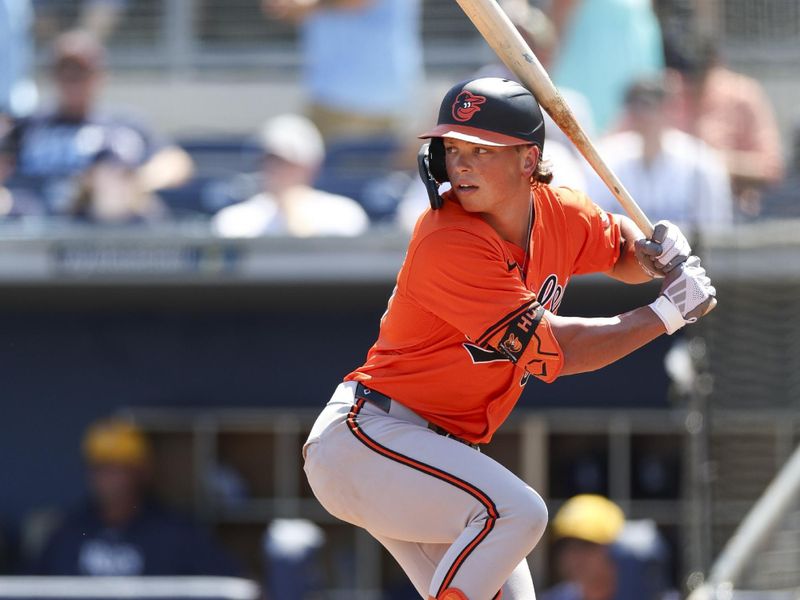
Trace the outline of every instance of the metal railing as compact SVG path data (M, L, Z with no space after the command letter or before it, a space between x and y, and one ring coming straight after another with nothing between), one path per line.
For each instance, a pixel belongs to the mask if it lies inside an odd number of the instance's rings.
M744 580L747 568L760 557L760 553L777 528L790 513L800 510L798 503L800 496L800 445L793 454L740 525L712 566L706 582L692 593L689 600L721 600L729 598L743 598L752 593L754 598L796 598L800 597L800 574L797 569L800 564L800 545L783 549L784 556L778 560L783 564L764 566L770 569L769 582L773 587L790 586L794 589L762 591L735 592L737 586ZM786 553L794 558L785 560Z
M245 579L222 577L51 577L38 576L21 577L0 577L0 598L77 599L105 599L116 598L157 599L256 600L260 597L260 588L255 582Z

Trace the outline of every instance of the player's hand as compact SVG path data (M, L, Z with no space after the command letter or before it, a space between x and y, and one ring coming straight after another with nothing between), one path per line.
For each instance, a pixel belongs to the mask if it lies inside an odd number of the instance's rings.
M652 277L659 278L664 277L678 265L687 260L691 253L691 248L687 239L676 225L666 220L656 222L651 238L638 240L635 243L635 255L641 267Z
M687 260L669 272L664 280L659 298L654 302L650 306L662 320L669 334L673 333L688 323L693 323L716 307L716 291L700 262L699 258L691 255Z

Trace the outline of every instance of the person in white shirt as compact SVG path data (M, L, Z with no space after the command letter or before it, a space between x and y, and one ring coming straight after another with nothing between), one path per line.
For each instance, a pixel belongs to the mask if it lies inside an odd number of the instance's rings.
M214 216L211 227L218 236L248 238L270 235L284 235L300 237L325 236L355 236L365 232L369 225L368 215L354 199L314 189L312 184L325 156L324 143L318 130L306 117L286 113L268 120L260 130L259 141L263 151L262 176L263 190L246 201L226 207Z
M665 219L677 224L688 234L692 231L727 228L733 223L733 207L729 176L721 157L702 141L668 126L664 108L668 92L660 80L640 80L628 89L625 100L626 112L624 123L628 129L605 138L599 145L600 153L646 214L653 220ZM619 206L608 188L595 174L590 174L588 192L593 201L606 210L616 210Z

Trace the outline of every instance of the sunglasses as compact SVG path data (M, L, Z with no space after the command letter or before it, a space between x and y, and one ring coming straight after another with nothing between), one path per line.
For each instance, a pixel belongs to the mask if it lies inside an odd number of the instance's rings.
M64 62L56 65L53 71L55 78L61 81L84 81L90 79L97 71L96 69L88 67L76 62Z

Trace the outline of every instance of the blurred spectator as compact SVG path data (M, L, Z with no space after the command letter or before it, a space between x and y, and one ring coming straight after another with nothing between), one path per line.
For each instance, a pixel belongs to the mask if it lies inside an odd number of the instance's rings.
M367 215L355 200L314 189L312 184L324 158L324 144L320 133L311 121L299 115L286 114L269 119L263 126L258 139L263 150L262 173L262 191L246 201L226 207L214 217L213 228L217 234L226 237L255 237L265 235L291 235L301 237L332 235L354 236L364 232L370 224Z
M793 156L789 163L788 171L785 178L780 184L771 187L765 190L762 216L769 218L800 218L800 121L795 125L793 137Z
M265 587L270 600L303 600L319 593L324 588L319 550L325 544L325 533L320 527L306 519L275 519L269 525L264 535L263 543L266 565Z
M562 582L541 594L542 600L661 600L670 594L667 583L667 566L666 547L652 521L625 521L624 513L616 504L599 495L581 494L569 499L557 512L552 522L552 529L556 544L555 550L557 571Z
M178 185L188 179L192 171L192 160L178 147L159 143L145 127L128 119L98 111L95 105L104 83L104 49L90 34L75 31L64 34L55 41L51 75L54 81L57 96L55 108L29 118L18 120L0 144L0 161L5 161L13 176L37 190L48 214L76 216L90 221L118 223L158 219L163 216L163 209L154 192L162 188Z
M554 58L558 51L558 34L553 23L542 10L532 5L529 0L519 0L512 2L508 1L502 6L510 19L545 69L550 72ZM570 88L559 86L559 91L569 106L577 120L588 136L593 137L595 133L594 117L589 101L579 92ZM569 139L552 120L548 113L544 111L546 138L548 143L555 141L579 155ZM501 62L495 62L481 68L473 77L501 77L518 81L518 77ZM573 187L583 188L578 185Z
M421 0L262 0L263 11L269 16L299 23L304 69L304 84L310 103L309 114L327 142L342 138L360 138L374 136L397 137L408 125L409 115L417 114L413 106L422 99L423 69L420 29Z
M35 108L38 98L37 89L32 77L33 57L34 52L31 28L33 20L33 11L29 0L0 0L0 73L0 120L4 114L20 117L30 114Z
M667 92L662 79L645 79L637 82L628 89L625 100L626 111L624 119L630 130L614 134L602 140L599 146L604 158L645 212L654 219L666 219L681 225L687 234L697 228L718 228L732 225L733 210L729 178L721 157L703 142L668 125L666 110ZM605 210L617 210L617 203L607 186L595 174L590 178L589 196Z
M84 505L67 515L49 539L35 566L36 573L46 575L134 576L153 575L238 575L238 568L227 554L189 520L171 513L160 507L149 495L151 471L151 450L143 434L131 424L116 419L96 422L89 428L83 441L83 453L88 471L90 497Z
M721 63L715 42L708 38L702 38L694 43L671 49L672 63L675 70L670 72L670 85L675 88L670 105L670 121L673 126L698 137L723 154L732 182L734 196L743 215L750 217L758 216L761 209L761 192L766 184L777 182L783 175L781 141L773 109L759 82L749 77L732 71Z
M86 0L66 2L59 0L33 0L36 11L36 29L40 39L52 39L64 31L75 28L87 31L99 39L104 41L112 35L127 7L128 0ZM77 18L72 18L73 6L79 4Z
M557 57L553 73L556 85L576 90L590 102L598 131L602 133L608 130L618 116L622 107L625 90L638 77L658 75L664 67L663 49L659 24L651 6L650 0L555 0L554 12L564 25L561 47Z

